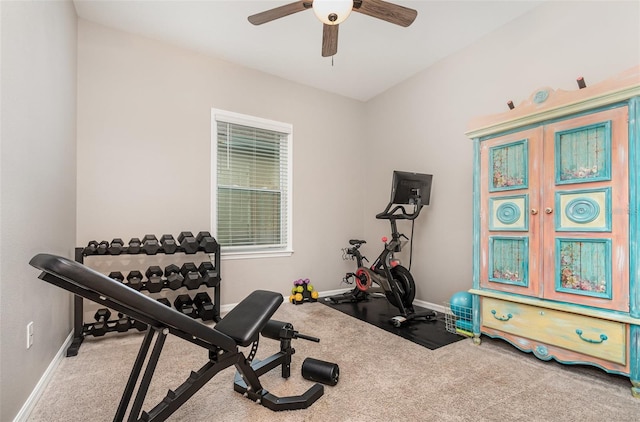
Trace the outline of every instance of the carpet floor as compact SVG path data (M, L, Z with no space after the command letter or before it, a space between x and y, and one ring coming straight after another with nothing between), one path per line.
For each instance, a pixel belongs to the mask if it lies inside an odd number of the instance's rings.
M608 374L593 367L581 367L541 361L529 354L521 352L504 342L483 337L482 345L475 345L471 339L464 339L432 350L319 303L296 305L285 303L276 312L274 319L291 322L296 331L321 338L320 343L296 339L290 378L283 379L278 368L261 377L262 384L270 393L280 396L301 394L314 384L301 376L301 365L306 356L337 363L341 369L338 385L324 387L324 395L308 409L294 411L274 412L247 399L233 390L234 368L229 368L219 373L171 416L170 421L230 421L272 422L305 421L313 422L344 421L507 422L512 421L563 422L637 421L640 414L640 400L632 397L628 378ZM111 334L100 338L86 338L76 357L64 358L54 371L50 381L28 419L33 422L70 421L112 421L142 338L140 333ZM165 396L169 388L174 389L189 377L190 372L207 363L208 351L174 336L168 336L143 408L148 410ZM280 350L278 341L263 339L256 357L262 359Z

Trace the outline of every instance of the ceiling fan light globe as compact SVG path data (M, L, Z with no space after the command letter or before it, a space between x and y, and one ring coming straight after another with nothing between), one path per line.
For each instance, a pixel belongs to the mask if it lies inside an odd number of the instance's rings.
M325 24L330 25L337 25L345 21L352 11L353 5L353 0L313 0L313 11L318 19Z

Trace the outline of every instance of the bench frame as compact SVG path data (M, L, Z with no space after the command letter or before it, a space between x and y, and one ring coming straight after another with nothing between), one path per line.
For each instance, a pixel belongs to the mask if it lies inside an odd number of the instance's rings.
M251 362L237 347L252 344L251 358L255 355L260 332L283 301L281 294L264 291L255 291L244 299L213 328L207 326L81 264L56 255L38 254L30 261L31 265L41 270L40 279L107 307L123 313L149 325L141 345L114 418L116 422L124 421L128 411L127 421L164 421L219 372L233 365L237 370L233 389L254 401L274 411L303 409L308 407L324 394L323 386L317 383L300 396L277 397L262 387L259 377L280 366L284 378L289 377L291 358L295 351L290 344L290 339L280 338L281 346L279 352L262 361ZM196 372L192 371L188 379L174 390L169 390L166 396L148 412L141 410L166 339L169 333L209 350L209 360Z

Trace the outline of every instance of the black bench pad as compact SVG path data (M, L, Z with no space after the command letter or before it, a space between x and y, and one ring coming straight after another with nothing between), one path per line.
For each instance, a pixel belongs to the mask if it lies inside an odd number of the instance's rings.
M256 290L244 299L227 314L224 317L221 321L216 324L215 329L220 332L232 338L241 346L247 346L257 339L259 333L284 300L282 295L278 293L261 290Z

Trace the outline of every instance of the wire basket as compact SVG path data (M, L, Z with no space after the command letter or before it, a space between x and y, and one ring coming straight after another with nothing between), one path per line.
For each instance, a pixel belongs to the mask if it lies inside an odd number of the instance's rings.
M472 312L472 307L454 306L453 310L449 302L445 302L444 305L445 322L446 330L452 333L467 337L473 337Z

